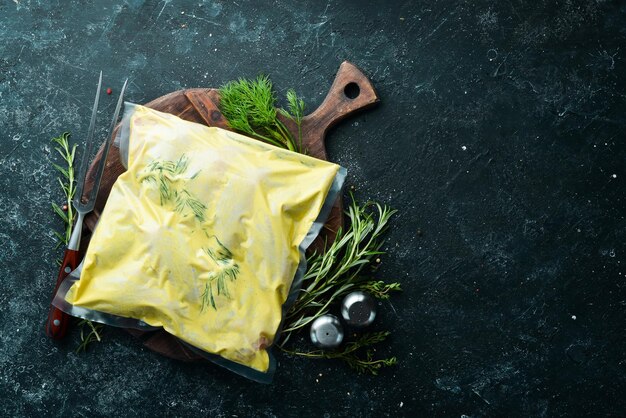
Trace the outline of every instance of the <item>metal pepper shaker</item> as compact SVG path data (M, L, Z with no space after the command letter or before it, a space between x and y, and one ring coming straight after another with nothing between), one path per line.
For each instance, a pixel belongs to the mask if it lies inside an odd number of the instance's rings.
M327 314L319 317L312 323L310 330L310 338L313 344L320 348L335 348L343 341L344 333L339 319L333 315Z
M374 299L367 293L360 291L354 291L345 296L342 303L341 312L343 319L351 326L358 328L366 327L372 323L376 316L376 308Z

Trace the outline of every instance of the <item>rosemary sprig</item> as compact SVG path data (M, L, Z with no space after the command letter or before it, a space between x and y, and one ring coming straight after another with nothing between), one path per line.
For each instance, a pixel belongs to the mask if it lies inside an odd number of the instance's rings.
M220 88L220 110L233 129L255 138L279 147L302 153L301 125L304 109L304 102L298 98L292 89L288 94L288 106L291 113L281 109L281 114L285 114L299 126L299 138L297 142L284 124L277 116L276 99L272 83L266 75L260 75L255 79L246 79L242 78L227 83Z
M215 303L214 284L217 291L217 296L221 295L227 298L230 298L230 293L228 289L227 281L232 282L236 280L239 269L237 264L235 264L229 268L226 268L219 272L208 281L207 282L201 298L202 299L201 312L202 312L210 305L214 310L218 310Z
M201 312L210 305L214 310L218 310L215 303L214 287L218 296L223 296L230 299L230 293L228 289L228 282L235 282L239 273L239 265L234 262L232 252L222 244L216 236L210 236L210 246L204 249L207 254L215 264L215 269L209 279L206 283L202 298Z
M317 318L327 313L332 305L346 294L354 290L365 290L380 299L388 299L391 292L401 290L400 284L367 279L362 274L362 269L383 254L381 237L387 227L389 220L396 211L376 203L369 203L359 206L353 198L347 212L350 224L346 232L339 231L335 241L327 247L325 252L307 257L308 268L305 274L300 294L286 316L284 329L278 347L285 352L310 358L341 359L357 371L376 374L381 367L395 364L397 358L375 359L371 346L382 341L388 336L389 332L366 333L355 341L347 343L341 351L326 351L318 350L307 352L288 350L285 346L291 336L308 326ZM370 211L371 207L375 208L375 214Z
M64 167L52 162L53 167L62 175L57 179L63 191L67 212L53 201L51 205L54 211L64 222L64 234L54 231L54 233L58 240L57 246L68 244L72 233L73 223L75 215L73 208L72 203L76 190L74 166L75 156L77 145L70 146L69 141L70 133L64 132L59 136L51 139L57 145L55 149L61 156L64 162ZM79 321L81 344L77 347L76 352L86 351L88 345L94 341L101 341L100 333L104 327L102 324L95 324L88 320ZM90 329L89 333L84 332L85 326ZM57 263L60 265L61 261L57 259Z
M375 359L373 351L370 347L373 345L383 341L390 335L389 331L364 334L354 341L346 343L342 349L334 351L329 351L317 350L306 352L302 352L285 349L281 347L282 350L289 354L310 358L325 359L340 359L346 362L352 368L361 373L369 373L376 376L381 367L395 365L397 361L396 357L392 357L383 359ZM358 354L365 349L365 356Z
M57 247L68 244L72 231L73 222L75 214L71 202L74 197L76 189L74 167L74 162L77 145L69 146L69 139L70 135L67 131L56 137L51 140L58 145L54 148L61 156L64 162L64 167L53 162L52 165L62 176L57 178L64 194L65 204L68 210L64 211L56 202L51 202L52 210L64 221L64 233L62 234L56 231L54 233L58 240Z
M185 207L187 207L191 210L198 221L204 222L205 218L205 214L207 207L202 202L191 195L191 193L186 190L182 190L180 193L176 190L174 191L175 201L175 212L183 213Z
M187 170L189 166L189 161L187 156L183 154L177 161L161 160L155 160L148 164L145 170L146 173L142 181L157 185L159 193L161 205L173 201L174 205L174 210L179 213L183 213L186 208L190 209L193 214L199 222L204 222L207 206L185 189L180 190L172 184L179 179ZM200 172L196 172L186 180L193 180Z
M339 231L334 242L321 254L315 254L307 259L308 269L304 276L301 293L286 316L286 326L283 332L285 342L291 333L307 326L318 317L327 313L332 303L351 291L359 289L372 292L374 296L383 298L391 291L400 289L400 283L385 284L368 280L361 275L363 268L372 262L374 258L385 253L380 250L382 244L381 235L385 232L389 219L396 211L376 203L370 203L360 206L353 200L346 212L351 226L345 232ZM377 210L377 217L367 210L372 206Z

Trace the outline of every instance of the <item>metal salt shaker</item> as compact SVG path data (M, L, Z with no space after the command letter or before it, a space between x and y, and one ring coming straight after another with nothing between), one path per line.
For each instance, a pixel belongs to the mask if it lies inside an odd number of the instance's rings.
M354 291L347 295L342 302L341 311L342 316L346 323L353 327L358 328L366 327L372 323L376 316L376 308L374 299L367 293L360 291Z
M320 348L326 349L327 348L335 348L343 341L344 333L339 319L333 315L327 314L319 317L312 323L310 331L310 338L313 344Z

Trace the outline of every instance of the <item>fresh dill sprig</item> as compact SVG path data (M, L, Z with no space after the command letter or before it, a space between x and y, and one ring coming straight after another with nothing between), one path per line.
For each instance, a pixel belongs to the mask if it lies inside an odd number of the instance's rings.
M288 111L280 107L279 111L282 115L292 120L296 125L298 129L298 145L301 150L302 148L302 121L304 117L305 105L304 101L298 97L294 89L289 89L286 94L288 105Z
M390 335L389 331L362 334L357 340L345 344L342 349L330 351L318 350L303 352L292 350L288 350L279 346L283 351L289 354L310 358L325 359L339 359L345 362L359 373L369 373L377 376L379 369L385 366L395 365L397 361L396 357L380 359L375 359L373 349L368 348L385 340Z
M69 141L70 133L64 132L59 136L51 139L57 145L55 149L60 155L64 162L64 166L52 162L52 165L62 176L57 178L64 194L64 204L67 208L66 212L55 202L51 202L52 210L64 221L64 233L53 231L58 240L57 247L68 244L72 231L73 222L75 214L72 204L76 189L74 166L75 156L77 145L70 146Z
M299 138L297 142L291 133L282 121L277 117L276 98L271 80L265 75L260 75L255 79L247 79L241 78L235 81L228 82L219 89L220 95L220 101L219 108L231 127L235 130L273 145L297 152L302 152L301 130L300 126L304 110L304 102L298 99L293 90L288 93L289 107L291 114L281 109L281 114L287 113L287 117L295 121L299 128Z

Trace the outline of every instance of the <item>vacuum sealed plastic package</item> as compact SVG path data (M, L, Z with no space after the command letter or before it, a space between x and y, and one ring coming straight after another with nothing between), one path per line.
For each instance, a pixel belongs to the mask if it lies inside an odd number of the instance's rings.
M318 234L342 186L346 171L338 165L274 147L232 132L185 121L175 116L127 103L119 140L121 149L127 150L127 169L114 184L81 266L66 279L55 298L55 305L73 315L118 326L146 329L163 328L212 360L254 380L269 381L275 366L268 349L276 339L286 309L297 293L306 267L304 252Z

